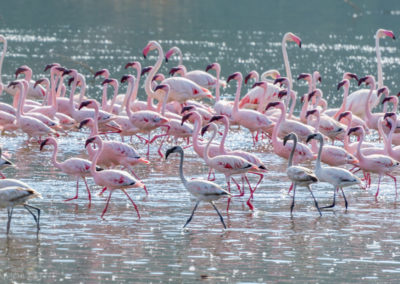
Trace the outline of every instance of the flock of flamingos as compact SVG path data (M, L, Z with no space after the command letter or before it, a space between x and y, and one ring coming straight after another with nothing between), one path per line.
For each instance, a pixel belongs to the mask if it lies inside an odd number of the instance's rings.
M106 213L114 190L119 189L126 195L140 217L139 209L126 190L137 187L147 190L146 186L134 172L135 165L142 163L148 164L150 145L157 141L159 155L169 160L173 153L180 155L179 174L184 186L198 201L184 227L188 225L201 201L208 201L217 212L224 227L224 220L214 201L227 196L227 211L231 199L245 194L245 186L249 189L248 208L253 211L254 193L268 169L256 154L224 146L231 125L249 129L254 145L267 138L275 154L288 160L287 174L291 182L292 200L290 211L292 216L295 200L297 186L308 187L319 215L322 209L335 207L336 193L343 194L346 210L348 205L343 188L357 184L365 188L371 186L371 174L377 174L379 179L375 196L378 197L381 178L386 175L393 178L397 195L395 171L399 168L400 148L400 126L396 113L399 95L391 96L388 88L384 86L379 42L380 38L396 38L390 30L379 29L375 36L378 69L377 80L371 75L360 78L355 74L346 72L338 83L338 90L343 89L343 102L339 108L330 108L317 84L322 80L317 70L313 74L301 73L296 80L305 80L309 86L308 92L298 100L294 89L286 47L287 42L294 42L301 48L301 39L292 33L286 33L281 41L286 77L282 76L277 70L269 70L261 74L253 70L244 79L245 84L254 79L253 87L241 98L243 77L240 72L233 73L224 81L220 79L221 66L217 63L209 64L205 71L199 70L187 71L182 62L182 54L178 47L171 48L165 55L160 44L151 40L143 49L143 57L156 50L159 56L154 66L143 68L138 61L126 63L125 69L134 68L137 76L127 75L118 80L110 77L108 69L99 70L94 77L103 77L103 90L101 102L85 97L86 84L84 76L75 69L68 69L55 63L46 66L44 71L49 71L50 77L32 81L32 69L25 65L18 68L15 73L15 80L4 85L1 80L1 69L7 48L6 38L0 35L3 46L0 62L0 94L4 91L13 96L13 104L0 103L0 122L2 133L17 132L27 136L27 143L39 143L40 150L52 147L52 164L61 171L76 178L76 195L66 201L78 199L79 179L84 180L90 205L92 195L85 178L92 177L95 183L103 188L101 194L108 192L106 204L101 217ZM23 205L32 215L39 231L40 209L25 203L30 199L42 196L23 181L7 178L0 172L3 178L0 182L0 207L8 209L7 235L9 231L14 206ZM57 137L87 126L92 130L85 144L89 159L72 158L62 161L57 160ZM187 179L183 174L184 150L191 147L211 169L207 179ZM312 192L311 184L325 181L333 186L333 202L330 206L320 207ZM179 65L171 69L169 78L157 72L164 60L168 61L174 53L180 56ZM237 88L234 101L224 100L220 94L220 87L231 83L236 80ZM377 131L383 140L384 148L379 148L373 143L364 142L366 135ZM147 153L142 157L132 145L133 138L147 145ZM146 75L144 90L148 101L141 101L137 99L141 77ZM226 190L215 182L215 172L222 173L226 179ZM182 142L181 146L175 146L164 151L163 142L172 140ZM297 165L316 158L315 170ZM0 169L10 166L12 162L2 155L0 161ZM349 94L350 83L366 87ZM296 117L293 113L295 106L300 100L302 104L300 115ZM118 94L119 84L128 84L126 94ZM259 177L257 184L252 185L248 178L249 173ZM373 112L373 108L380 103L384 104L384 112ZM110 140L110 132L121 136L121 142ZM113 88L112 100L107 99L108 84ZM213 139L219 134L223 135L220 144ZM200 101L204 98L212 99L210 105ZM350 171L343 167L350 163L353 167ZM355 175L359 171L363 173L362 180ZM233 196L233 189L239 192Z

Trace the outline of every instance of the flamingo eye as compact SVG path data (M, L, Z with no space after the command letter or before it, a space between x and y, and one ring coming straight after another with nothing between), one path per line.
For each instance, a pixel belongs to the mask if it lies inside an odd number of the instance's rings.
M199 93L200 92L196 89L193 89L193 94L195 95Z

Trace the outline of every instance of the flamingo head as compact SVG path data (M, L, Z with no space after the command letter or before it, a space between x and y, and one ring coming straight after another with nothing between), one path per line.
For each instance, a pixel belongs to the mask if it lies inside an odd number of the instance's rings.
M300 37L299 37L294 34L290 32L284 35L286 36L284 37L286 40L287 41L291 41L295 42L301 49L301 45L302 45Z
M105 84L109 84L111 85L115 88L118 88L119 85L118 80L112 78L110 79L105 79L101 84L103 87Z
M207 66L205 71L207 72L212 69L216 70L218 69L218 65L220 64L217 63L213 63L208 65Z
M282 99L285 95L286 97L288 93L287 90L281 90L280 92L279 90L278 97L280 99Z
M181 121L181 125L183 125L185 121L186 121L191 118L191 116L195 114L195 112L191 111L193 112L190 112L188 113L183 116L182 117Z
M144 58L146 59L148 52L152 50L156 49L156 42L154 41L149 41L149 42L145 47L142 52Z
M244 81L245 79L245 83L246 85L248 81L253 78L257 78L258 77L258 73L254 70L252 71L251 71L246 75Z
M130 79L133 79L133 76L131 75L124 75L120 80L121 83L124 83L128 81L128 83Z
M175 146L171 148L166 151L165 157L167 158L165 158L167 161L168 156L173 153L178 152L182 153L183 155L183 149L179 146Z
M213 115L209 121L209 123L216 121L218 121L224 119L225 116L223 115L214 115L214 117Z
M255 82L252 87L252 88L259 87L263 88L264 90L264 92L267 88L268 87L267 82L263 81L259 81L261 82Z
M344 111L346 112L342 112L338 117L338 120L339 122L344 118L348 116L350 116L351 119L352 115L351 111Z
M166 78L165 77L162 73L159 73L155 75L154 76L152 80L153 81L162 81Z
M51 63L53 64L49 64L45 66L44 72L45 72L53 67L58 66L62 66L58 63Z
M322 81L322 78L319 72L320 71L314 71L313 76L313 77L316 83L317 81L320 82Z
M106 78L109 78L110 74L109 70L107 69L102 69L98 71L94 74L94 78L99 77L97 76L102 76Z
M311 83L312 78L311 74L307 73L301 73L297 78L297 80L301 80L301 79L305 80L309 83Z
M227 81L228 84L231 80L235 80L239 81L242 76L240 72L236 72L228 76Z
M166 52L165 57L165 62L168 62L169 58L175 53L176 49L176 47L172 47L171 49Z
M43 78L41 79L40 79L36 81L35 82L34 87L35 89L37 85L40 85L44 83L44 84L49 85L49 80L47 78Z
M277 107L281 104L283 103L279 102L270 102L266 107L265 111L266 111L271 108L273 107Z
M170 89L169 85L165 84L161 84L157 86L156 86L154 90L156 92L158 90L162 90L167 93L167 91L168 93Z
M310 134L307 138L306 143L308 143L313 139L320 139L324 140L323 139L320 133L313 133L315 134Z
M309 93L308 94L308 98L307 96L308 101L312 101L310 100L317 94L317 90L315 90L313 91Z
M15 73L15 78L18 78L19 74L26 74L28 72L32 72L32 71L28 66L24 65L25 66L22 66L18 68L17 69Z
M208 124L203 127L202 126L201 132L201 136L204 136L205 132L207 132L209 128L210 128L212 124L210 123Z
M386 97L389 93L389 91L388 87L385 86L383 87L379 89L378 88L377 95L380 96L381 94L385 94Z
M99 136L93 136L95 137L88 138L85 143L85 149L89 144L94 143L99 139L100 139Z
M296 142L297 142L298 138L296 134L292 132L290 133L283 138L283 145L287 145L286 144L288 140L292 140Z
M366 82L364 83L368 86L372 84L375 84L375 81L373 76L372 75L368 75L364 77L360 79L359 78L358 85L359 87L362 83Z
M46 145L48 145L48 142L51 140L49 138L45 139L41 144L40 147L40 151L42 151L43 147Z
M393 32L391 30L379 29L377 32L377 37L380 38L385 37L389 37L395 40L395 36Z
M8 84L8 88L16 88L14 87L20 84L22 84L18 79L17 81L13 81Z
M357 127L350 128L347 134L349 136L353 133L358 136L363 130L362 127L357 126Z
M347 80L355 79L358 83L359 79L358 76L356 74L348 72L345 72L343 75L343 79L349 79Z
M153 68L153 66L146 66L148 67L144 67L141 72L141 76L142 76L147 73L151 71Z
M186 113L184 112L195 110L195 107L193 106L186 106L181 109L181 114Z
M130 68L128 67L139 69L141 69L141 65L140 62L136 61L132 62L128 62L124 67L126 69Z
M397 116L396 113L392 112L387 112L386 114L385 112L384 119L390 118L396 120L397 120Z
M288 78L284 77L281 77L274 80L274 84L275 86L278 82L280 85L284 84L285 86L289 86L289 82Z
M169 74L170 75L172 76L176 73L180 74L181 75L182 75L182 71L183 71L181 67L174 67L170 69Z
M338 90L342 87L345 86L347 88L349 87L350 83L348 79L345 79L340 82L339 83L337 87L337 91Z
M310 115L314 115L318 113L318 110L316 109L311 110L307 111L306 116L307 119Z
M86 119L80 122L79 127L78 125L78 129L80 129L86 125L90 126L91 128L94 124L94 120L91 118L87 118L89 119Z
M83 108L83 107L94 108L95 106L96 105L97 105L95 100L91 99L84 101L80 104L79 109L79 110Z
M381 104L383 105L384 104L388 102L394 102L395 99L399 100L396 98L398 97L393 96L389 96L387 97L386 97L383 99Z
M267 71L262 74L262 77L269 77L275 80L276 79L281 77L280 73L279 71L275 69L272 69Z

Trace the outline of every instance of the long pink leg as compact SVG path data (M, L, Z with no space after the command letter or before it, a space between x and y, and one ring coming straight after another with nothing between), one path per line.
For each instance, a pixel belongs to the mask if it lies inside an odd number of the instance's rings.
M378 186L375 196L376 200L379 194L380 187L381 175L379 175L378 184Z
M164 139L163 137L161 144L160 142L160 145L158 149L158 152L161 158L164 158L164 154L162 153L161 149L163 145L163 144L168 136L167 134L165 137L164 135Z
M290 194L290 193L293 189L293 183L291 183L291 185L288 191L288 194Z
M210 168L209 171L207 180L212 181L216 180L215 179L215 174L212 168ZM213 178L211 178L211 174L213 174Z
M249 172L249 173L257 175L260 177L258 181L253 190L253 194L254 192L255 191L262 180L264 176L263 174L254 172Z
M78 198L78 193L79 181L79 177L77 178L76 189L76 193L75 197L64 200L65 202L73 200Z
M250 134L252 135L253 145L254 147L256 144L255 137L253 132Z
M394 180L395 185L395 189L396 197L396 199L398 195L397 186L397 181L396 177L393 176L389 174L385 174L390 177Z
M2 172L0 170L0 175L2 179L6 179L6 178Z
M249 181L246 175L245 174L245 179L249 187L250 193L249 199L247 200L247 204L249 208L249 209L253 211L254 210L254 206L251 203L251 199L253 199L253 194L255 190L255 189L253 190Z
M149 143L149 140L137 134L135 134L136 138L137 136L138 138L146 143ZM132 141L132 135L131 137L131 143Z
M147 157L148 158L149 158L150 148L150 139L151 141L150 136L150 131L148 134L147 150L147 155L146 153Z
M227 178L227 182L228 190L229 194L231 192L230 185L230 178ZM230 201L231 203L231 198L228 198L227 210L226 208L227 212L229 211Z
M244 189L244 187L241 189L241 188L237 181L232 177L230 178L233 180L237 187L239 192L240 192L240 195L238 196L243 196L244 194L244 190L242 192L242 189Z
M125 194L131 202L135 209L137 213L139 219L141 218L140 215L139 211L137 206L126 191L125 189L121 189Z
M133 174L135 178L141 182L143 181L135 174L135 173L131 167L128 167L132 174L132 176ZM145 187L143 187L146 193L147 196L148 194L148 193L146 185L143 186Z
M107 189L107 187L104 187L100 193L99 192L98 196L102 196L103 194Z
M108 198L107 201L106 205L101 215L101 217L102 219L104 215L108 209L109 204L113 191L114 190L110 190L110 193Z
M86 188L88 193L89 205L90 207L91 201L91 193L89 188L85 177L83 177L84 183L85 181Z

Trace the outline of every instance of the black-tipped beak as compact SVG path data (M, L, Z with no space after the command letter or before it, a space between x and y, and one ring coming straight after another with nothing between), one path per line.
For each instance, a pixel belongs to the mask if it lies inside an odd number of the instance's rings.
M307 110L306 117L307 118L309 118L307 117L316 113L316 110L309 110L308 112Z
M121 79L120 82L123 83L124 83L128 80L129 76L128 75L124 75Z
M279 99L283 99L281 98L287 95L287 90L281 90L280 92L279 90L278 97Z
M338 91L346 82L347 81L342 81L338 84L337 89Z
M387 87L383 87L379 89L378 88L377 94L378 96L383 93L385 92L386 88Z
M142 76L147 73L151 71L153 67L151 66L147 66L149 67L145 67L142 69L141 76Z
M364 77L358 80L358 86L359 86L364 82L366 81L368 77Z
M210 126L208 123L207 125L202 128L201 131L201 136L203 136L206 131L207 131Z
M230 75L227 79L227 83L229 83L231 80L236 79L237 73L234 73Z
M91 104L91 101L85 101L81 103L79 107L79 110L83 108L84 107L89 106L87 105Z
M14 87L13 88L19 83L14 81L9 83L8 88Z
M310 101L315 94L316 94L316 90L313 91L308 94L308 101Z
M97 71L94 75L94 79L95 78L99 76L104 76L105 70L99 70L101 71Z
M224 118L223 117L222 115L216 115L210 118L212 119L209 120L209 124L210 123L214 121L217 121Z
M357 80L355 81L359 81L359 79L357 75L352 73L348 73L348 76L351 78Z
M130 68L128 67L132 67L137 63L135 62L129 62L123 67L126 69Z
M310 141L316 137L316 134L312 134L308 136L306 142L306 143L310 143L308 142Z
M275 107L280 103L278 102L272 102L268 104L265 110L266 111L270 108Z
M210 64L206 67L205 71L207 72L214 67L214 64Z
M304 79L305 79L311 75L307 73L301 73L297 78L297 80Z
M40 150L41 152L43 148L46 144L48 140L49 139L45 139L41 144L40 146Z
M255 82L251 88L260 87L264 86L266 83L267 82L256 82L256 84Z
M36 81L34 85L34 88L36 88L36 86L41 84L44 80L45 79L40 79Z
M343 118L349 115L350 113L346 111L346 112L341 113L338 117L338 121L340 122L342 118Z
M73 81L74 81L74 79L72 76L68 81L68 86L70 86Z
M385 119L389 117L391 117L395 115L395 113L391 112L387 112L389 113L385 113L384 118Z
M86 120L81 121L78 127L78 129L80 129L87 124L90 120L88 119L84 119Z
M350 128L347 134L350 135L354 132L356 132L361 128L359 127L352 127L354 128Z
M390 95L389 97L385 97L382 101L382 105L387 102L389 102L392 98Z
M106 79L100 84L103 85L108 84L114 81L110 79Z
M55 64L48 64L47 66L46 64L44 71L42 72L45 72L51 68L57 65Z
M159 85L155 87L154 91L156 91L160 89L163 89L167 86L165 85Z
M27 71L28 71L28 69L24 67L20 67L16 70L15 74L15 78L17 78L19 74L23 73Z
M87 139L85 143L85 148L86 148L88 144L92 143L95 139L97 137L92 137L88 139Z
M194 107L192 106L186 106L182 108L181 113L182 114L187 111L189 111L193 110Z
M178 67L174 67L170 69L169 74L169 75L173 75L181 69Z
M185 115L184 115L181 120L181 125L183 125L185 121L189 119L189 118L192 114L193 113L189 113Z
M276 79L275 78L274 85L278 83L281 84L287 79L285 77L281 77Z

